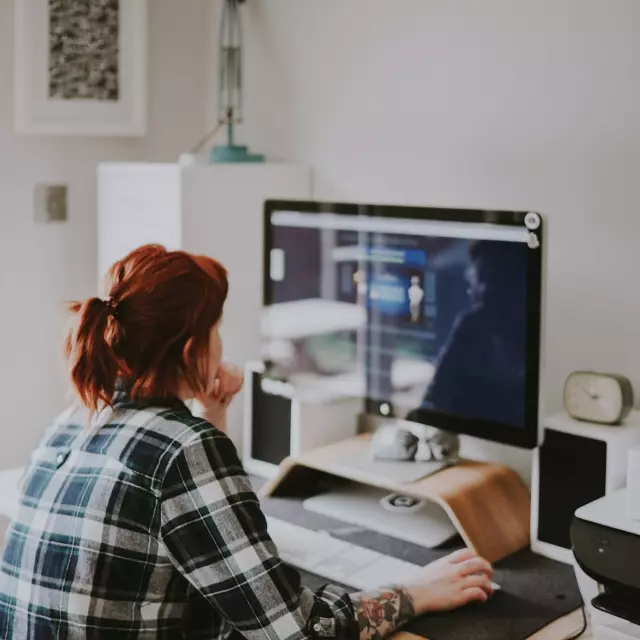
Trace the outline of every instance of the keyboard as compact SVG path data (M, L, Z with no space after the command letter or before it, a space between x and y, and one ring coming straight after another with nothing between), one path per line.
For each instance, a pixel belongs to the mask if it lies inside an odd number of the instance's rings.
M275 518L267 517L268 531L277 547L282 560L299 569L358 590L368 590L393 584L401 584L412 580L423 567L418 565L388 556L334 537L325 532L313 531ZM501 589L498 584L492 583L495 592Z

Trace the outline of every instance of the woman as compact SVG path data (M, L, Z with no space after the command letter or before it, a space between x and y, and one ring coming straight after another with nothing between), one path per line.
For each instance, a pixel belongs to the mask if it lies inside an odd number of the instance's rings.
M230 439L223 433L228 403L241 388L243 378L221 362L220 322L228 287L225 269L213 259L146 245L113 266L108 299L92 298L71 308L80 318L68 341L71 380L80 401L56 420L32 456L22 484L20 513L7 534L0 574L0 637L18 639L166 639L225 638L235 631L250 639L270 640L308 637L381 638L421 613L455 607L490 596L490 565L465 550L428 566L417 581L375 592L351 594L330 585L314 593L302 586L298 572L280 562L257 499ZM206 419L193 417L184 402L196 398L204 405Z

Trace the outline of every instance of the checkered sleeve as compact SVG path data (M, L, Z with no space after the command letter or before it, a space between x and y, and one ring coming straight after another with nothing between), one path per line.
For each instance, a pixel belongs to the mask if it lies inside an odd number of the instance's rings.
M323 637L356 640L360 635L349 594L337 587L328 586L314 593L302 585L299 573L279 559L276 548L268 533L266 520L233 445L227 436L212 428L184 445L168 466L163 483L161 506L161 536L177 568L185 577L233 627L249 640L287 640Z

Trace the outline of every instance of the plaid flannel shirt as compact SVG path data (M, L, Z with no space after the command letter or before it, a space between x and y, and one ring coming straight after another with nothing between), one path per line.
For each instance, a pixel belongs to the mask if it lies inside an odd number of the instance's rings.
M203 420L195 418L181 401L170 407L136 403L120 392L108 414L87 430L82 427L87 413L74 408L64 413L48 431L32 456L22 482L19 515L7 532L0 570L0 639L64 640L69 639L198 639L225 638L237 631L249 640L280 640L318 637L357 638L359 633L351 600L345 591L331 585L315 592L301 586L299 573L281 561L267 531L266 521L230 438Z

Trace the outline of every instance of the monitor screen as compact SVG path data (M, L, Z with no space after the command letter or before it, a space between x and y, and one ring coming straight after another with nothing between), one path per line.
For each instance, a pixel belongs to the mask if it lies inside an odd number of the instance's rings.
M262 328L266 359L292 383L332 393L363 396L368 412L397 416L449 430L522 446L537 445L542 234L541 220L527 228L524 212L498 212L341 204L268 202L265 216L265 304Z

